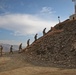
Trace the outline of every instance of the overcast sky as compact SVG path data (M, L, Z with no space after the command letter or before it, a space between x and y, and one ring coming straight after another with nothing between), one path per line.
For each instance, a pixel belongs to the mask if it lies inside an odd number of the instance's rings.
M47 32L52 27L58 23L58 18L56 17L60 16L60 20L63 21L69 18L69 16L73 14L74 12L74 2L73 4L72 0L0 0L0 43L16 44L20 45L18 44L23 43L23 45L26 45L26 41L29 39L31 39L30 43L31 41L31 44L34 39L35 38L33 38L36 33L38 33L38 38L42 36L42 32L45 27L47 28L46 31Z

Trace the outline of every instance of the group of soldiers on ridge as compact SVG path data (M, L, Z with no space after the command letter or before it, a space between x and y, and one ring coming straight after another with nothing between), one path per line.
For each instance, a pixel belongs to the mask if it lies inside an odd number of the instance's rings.
M3 48L2 44L1 46L0 44L0 53L2 57ZM10 53L9 51L10 55L12 53L13 55L13 45L11 45L10 48ZM22 42L19 46L19 52L18 50L19 54L22 50ZM29 47L30 43L30 39L28 39L27 42L27 47ZM38 36L37 32L34 37L34 40L37 41L37 34ZM45 27L43 31L43 37L46 33L45 31L46 29Z

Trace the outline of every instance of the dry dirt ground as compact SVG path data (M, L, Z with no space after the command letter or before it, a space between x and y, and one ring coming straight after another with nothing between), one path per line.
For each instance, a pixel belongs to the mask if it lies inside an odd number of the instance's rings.
M0 55L0 75L76 75L76 69L65 69L59 68L49 67L45 67L37 66L27 62L27 59L26 61L24 55L20 54L16 52L13 54L6 53L1 57Z

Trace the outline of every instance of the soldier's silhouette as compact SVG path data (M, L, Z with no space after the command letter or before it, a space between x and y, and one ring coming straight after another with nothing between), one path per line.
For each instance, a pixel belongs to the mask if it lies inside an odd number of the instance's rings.
M19 46L19 52L21 52L22 48L22 42Z
M12 49L13 45L11 45L10 49L10 53L14 54L13 53L13 50L12 52L13 48Z
M73 21L75 19L73 16Z
M30 39L28 39L27 42L27 48L29 45Z
M38 35L37 33L34 37L35 41L37 40L37 35Z
M1 45L0 49L1 47L1 57L2 55L3 46Z
M46 34L45 30L47 29L45 28L44 27L43 34L44 36Z
M60 16L58 16L59 24L60 22Z

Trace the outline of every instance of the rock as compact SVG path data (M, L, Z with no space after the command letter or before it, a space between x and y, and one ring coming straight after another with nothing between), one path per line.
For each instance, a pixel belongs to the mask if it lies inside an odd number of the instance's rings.
M27 53L25 52L26 54L30 55L30 56L33 62L34 58L36 60L34 61L39 61L39 62L43 61L45 64L48 63L49 60L50 65L52 64L54 64L52 65L57 64L57 66L63 66L63 68L65 63L66 68L68 64L70 68L73 64L75 68L76 67L76 48L75 50L76 46L76 35L74 35L76 32L76 20L71 20L73 21L67 20L63 22L59 24L58 24L52 28L52 30L47 32L46 35L45 35L41 37L35 42L33 42L30 46L30 48L28 48ZM75 63L71 63L71 62L75 62ZM73 47L74 45L74 49Z

